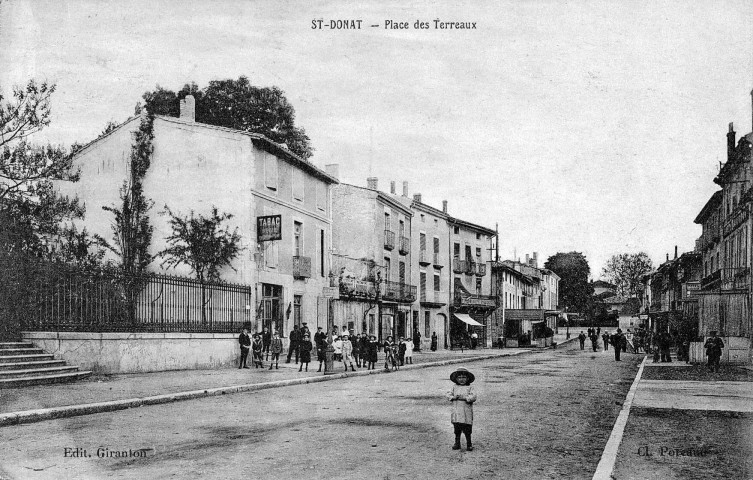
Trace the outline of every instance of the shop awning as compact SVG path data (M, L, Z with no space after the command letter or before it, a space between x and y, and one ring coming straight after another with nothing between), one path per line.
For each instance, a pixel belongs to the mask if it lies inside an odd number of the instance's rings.
M473 326L486 326L481 323L480 323L473 319L467 314L457 313L452 314L458 319L467 324Z

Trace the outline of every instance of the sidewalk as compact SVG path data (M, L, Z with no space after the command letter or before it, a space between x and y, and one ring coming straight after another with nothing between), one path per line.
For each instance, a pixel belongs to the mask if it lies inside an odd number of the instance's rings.
M116 375L99 375L76 383L37 386L0 390L0 425L114 410L200 397L336 379L357 375L377 374L383 371L383 357L381 354L376 370L368 371L364 368L346 373L341 362L335 362L335 374L326 376L317 371L318 362L311 362L308 372L298 372L299 365L292 363L279 363L279 369L269 370L269 362L265 362L263 369L244 369L232 368L212 370L188 370ZM409 369L527 353L530 349L479 349L461 351L415 352L413 358L414 364L401 367Z
M753 478L753 444L749 433L753 431L753 373L743 367L724 365L719 373L709 373L704 365L689 365L681 362L653 363L647 357L644 367L634 383L633 397L628 399L626 420L621 426L616 423L613 435L618 434L619 447L608 473L593 478Z

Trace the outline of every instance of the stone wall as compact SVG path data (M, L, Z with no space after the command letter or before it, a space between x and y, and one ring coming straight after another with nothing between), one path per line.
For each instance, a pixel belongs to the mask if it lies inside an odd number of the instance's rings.
M240 354L237 334L187 333L89 333L67 332L22 332L23 341L31 342L36 346L73 365L77 365L83 369L105 374L134 373L174 370L215 368L231 366L235 366Z

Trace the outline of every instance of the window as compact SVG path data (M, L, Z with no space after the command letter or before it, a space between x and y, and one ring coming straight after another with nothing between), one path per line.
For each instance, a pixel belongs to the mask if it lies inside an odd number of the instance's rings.
M459 235L459 227L456 226L455 228L454 226L453 233L457 235L458 233Z
M439 292L440 290L440 275L436 274L434 274L434 290L435 292Z
M405 224L403 220L400 220L399 223L399 235L401 238L405 236Z
M454 258L459 258L460 256L460 245L459 243L455 243L454 245L453 254Z
M481 239L481 234L477 233L476 235L476 239L479 240Z
M466 245L465 248L465 259L470 261L471 259L472 261L471 247L470 245Z
M424 233L420 233L419 239L420 241L420 250L421 252L425 252L426 250L426 236Z
M421 214L420 217L422 223L425 222L425 215L423 214Z
M303 256L303 248L302 227L302 223L296 221L294 224L294 256L299 256L297 257Z
M420 272L420 300L422 301L426 301L426 287L427 277L425 272Z
M439 239L438 237L434 237L433 240L433 253L436 255L440 253L440 244Z
M294 295L294 325L301 327L302 315L301 309L302 299L302 295Z
M405 262L401 261L399 263L399 282L402 284L406 283L405 282L406 268L405 269L406 265Z
M391 230L391 223L390 214L386 212L385 213L384 215L385 219L385 230Z
M292 183L293 197L295 200L304 201L304 173L300 170L294 168L292 178L293 182Z
M476 259L477 263L481 263L481 255L482 257L481 249L480 247L476 247Z
M476 294L480 295L482 290L482 280L481 278L477 278L476 281Z
M424 335L427 339L431 336L430 327L431 327L430 322L430 314L429 310L424 312L425 318L425 330Z
M318 181L316 184L316 205L319 210L324 211L326 210L326 206L328 202L327 197L328 187L324 182Z
M320 273L321 277L325 277L325 233L323 229L320 232L320 247L319 251L320 255Z
M266 153L264 167L265 171L264 175L265 181L265 186L270 189L276 191L278 187L278 158L271 154Z
M391 266L391 261L389 257L384 257L385 278L384 279L388 281L390 280Z

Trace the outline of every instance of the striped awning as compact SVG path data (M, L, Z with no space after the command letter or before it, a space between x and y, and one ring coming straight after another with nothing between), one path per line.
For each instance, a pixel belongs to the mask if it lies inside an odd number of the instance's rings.
M457 313L452 314L458 319L467 324L473 326L485 326L484 324L480 323L473 319L467 314Z

